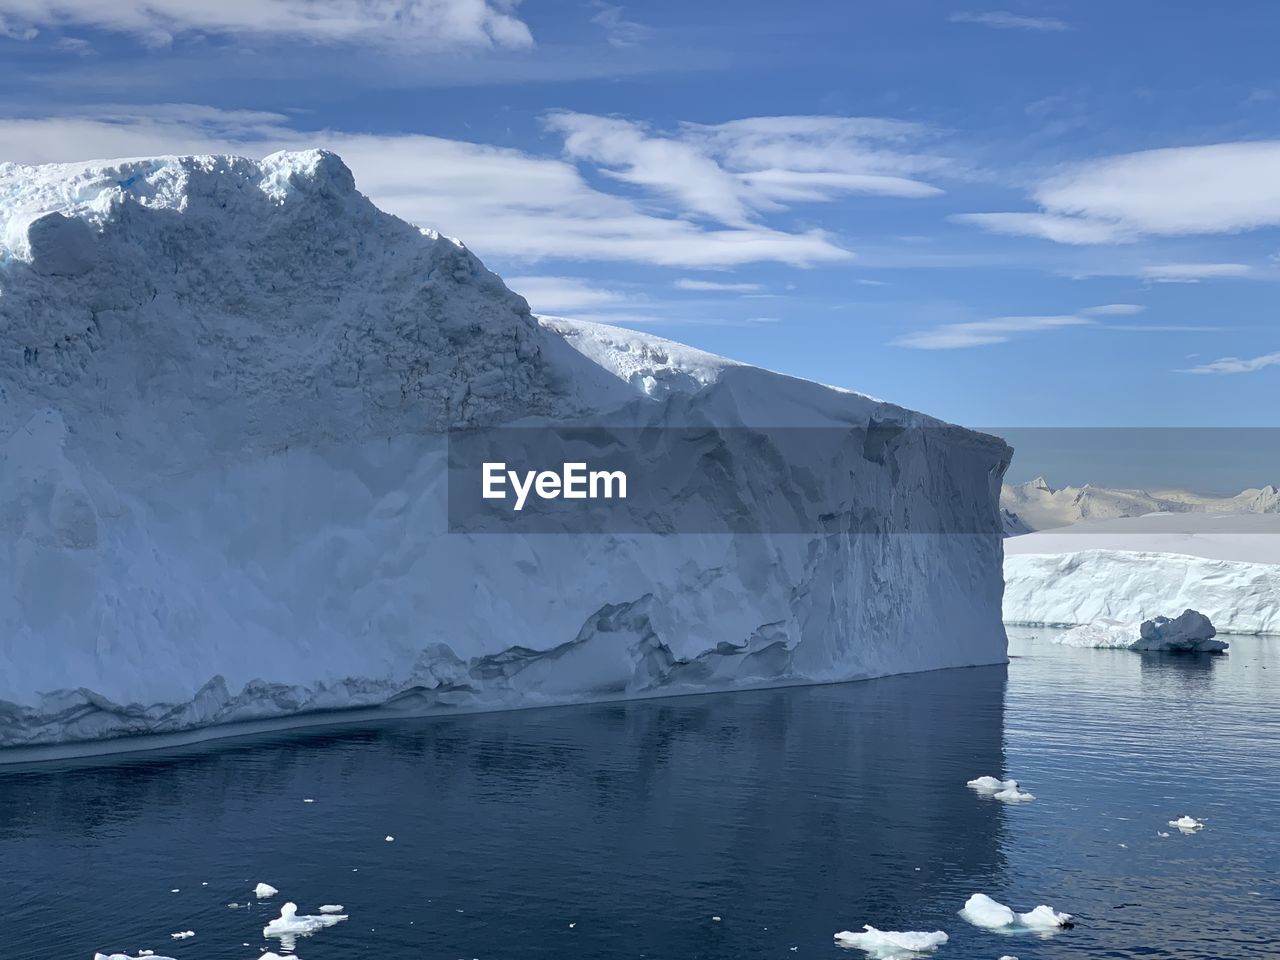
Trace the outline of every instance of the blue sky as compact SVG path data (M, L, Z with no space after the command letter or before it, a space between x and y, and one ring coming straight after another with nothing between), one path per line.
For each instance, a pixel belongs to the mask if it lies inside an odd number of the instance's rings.
M1274 66L1280 7L1264 3L1112 2L744 2L651 0L623 5L587 0L114 0L0 1L0 158L31 162L182 152L261 153L317 145L341 152L364 190L387 210L462 239L541 312L630 325L770 368L871 393L960 422L982 425L1280 426L1280 326L1274 313L1280 272L1280 76Z

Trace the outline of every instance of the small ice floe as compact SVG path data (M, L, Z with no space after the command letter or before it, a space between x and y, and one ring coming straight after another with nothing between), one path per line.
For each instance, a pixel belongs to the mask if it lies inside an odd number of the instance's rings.
M719 922L721 921L721 917L717 915L713 915L710 919L714 922Z
M194 931L188 929L187 931L183 931L171 933L171 938L177 940L187 939L195 936Z
M1020 790L1018 781L1011 779L1003 780L990 776L984 776L968 781L967 786L981 794L1005 802L1028 802L1036 799L1033 794Z
M570 929L574 929L576 926L576 922L571 922L567 925Z
M261 956L258 960L301 960L296 955L284 956L277 955L276 953L268 951Z
M314 798L304 798L303 801L305 803L310 804L315 802Z
M279 893L278 889L271 885L264 882L259 882L254 889L254 893L257 898L261 899L273 897Z
M296 903L288 902L282 906L280 917L272 920L263 929L263 937L280 939L287 952L291 952L293 943L296 938L310 936L320 930L346 920L348 916L344 914L298 915Z
M393 842L395 838L391 835L388 835L384 838L385 842Z
M122 953L116 953L108 955L98 952L94 953L94 960L145 960L172 960L172 958L164 957L155 954L149 951L142 951L135 957Z
M327 914L339 914L343 912L344 908L342 905L328 904L319 906L320 913Z
M1193 833L1203 828L1204 823L1190 816L1184 815L1178 819L1169 821L1169 825L1175 827L1185 834Z
M1007 955L1002 955L998 960L1018 960L1018 958L1013 956Z
M1050 907L1041 905L1026 913L1017 913L1007 906L981 893L976 893L969 898L960 912L961 916L972 924L986 929L1012 932L1028 930L1046 932L1073 926L1071 915L1055 911Z
M862 950L875 960L905 960L933 952L948 941L948 935L943 931L927 932L906 932L882 931L865 924L862 932L843 931L835 933L834 938L838 945Z
M1124 649L1153 652L1195 652L1220 653L1226 650L1230 644L1216 639L1216 629L1208 618L1198 611L1188 609L1176 618L1161 616L1137 623L1104 618L1068 630L1054 639L1055 643L1076 647Z
M1165 831L1157 831L1157 836L1161 838L1166 838L1170 837L1170 833Z

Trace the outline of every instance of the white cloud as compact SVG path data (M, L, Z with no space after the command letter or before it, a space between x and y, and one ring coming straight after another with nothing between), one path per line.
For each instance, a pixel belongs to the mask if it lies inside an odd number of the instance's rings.
M991 11L987 12L958 12L951 15L950 22L975 24L1000 29L1014 29L1041 32L1060 32L1072 29L1067 23L1057 18L1020 15L1002 11Z
M967 214L955 218L995 232L1042 237L1062 243L1087 244L1131 242L1146 236L1175 236L1234 233L1280 224L1280 178L1274 173L1280 166L1280 140L1157 149L1110 157L1075 165L1043 181L1031 194L1040 211Z
M1037 332L1067 327L1097 324L1096 320L1074 315L1054 316L1016 316L995 318L990 320L945 324L926 330L906 335L893 341L893 345L919 349L953 349L1007 342L1016 334Z
M0 0L0 22L7 20L28 30L38 27L87 27L137 36L149 44L162 45L185 33L274 38L309 42L411 45L423 48L474 47L525 48L533 44L528 27L515 13L517 0L277 0Z
M690 291L742 293L756 293L765 290L764 284L745 282L730 282L712 281L686 278L682 278L675 281L673 285L678 289Z
M1236 374L1254 372L1270 366L1280 365L1280 351L1256 357L1245 359L1230 357L1221 358L1206 364L1178 371L1187 373L1202 374Z
M596 13L590 18L592 22L604 29L607 41L614 47L630 47L642 42L650 37L651 31L646 25L626 19L623 6L595 0Z
M1245 264L1233 263L1170 263L1143 267L1142 274L1143 278L1162 283L1197 283L1204 279L1228 279L1245 277L1251 273L1251 267Z
M1137 304L1116 303L1099 305L1083 309L1080 313L1091 316L1131 316L1144 312L1147 307Z
M230 112L189 105L163 105L151 108L101 109L92 116L0 120L0 142L5 144L7 158L23 162L71 161L92 157L146 156L179 153L234 153L256 157L279 149L328 148L342 156L355 173L359 188L384 209L416 223L462 239L482 256L503 256L533 261L551 258L628 261L684 268L715 268L767 261L799 266L850 259L851 254L820 229L792 233L755 220L707 227L681 205L666 215L623 195L592 186L573 163L510 149L420 135L374 135L292 129L283 116L251 111Z
M849 193L915 198L939 195L941 189L915 178L916 174L942 171L950 165L946 159L911 153L903 146L926 135L920 126L889 120L811 116L749 118L716 125L682 124L675 132L661 133L628 119L558 111L547 118L548 127L564 136L566 156L599 165L609 176L676 202L691 213L730 226L740 227L795 202L827 202Z
M543 314L577 310L609 304L616 304L626 301L626 295L615 290L598 287L583 279L557 276L516 276L504 278L508 287L525 298L534 312Z

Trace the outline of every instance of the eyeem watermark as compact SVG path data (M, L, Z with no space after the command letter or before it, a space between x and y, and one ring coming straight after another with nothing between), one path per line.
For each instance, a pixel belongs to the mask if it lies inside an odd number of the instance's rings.
M484 462L482 470L482 498L487 499L507 499L509 490L514 494L514 511L522 511L531 492L542 500L553 500L559 498L570 500L627 499L627 476L623 470L588 470L587 462L567 462L562 464L559 472L551 470L527 471L508 470L506 462Z

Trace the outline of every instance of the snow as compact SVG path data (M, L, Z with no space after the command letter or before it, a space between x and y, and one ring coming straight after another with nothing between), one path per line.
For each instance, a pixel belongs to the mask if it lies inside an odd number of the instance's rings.
M1195 609L1209 618L1221 634L1280 634L1280 515L1162 514L1133 518L1083 523L1061 530L1006 539L1004 618L1010 624L1042 626L1073 626L1107 620L1135 624L1173 610Z
M1073 628L1054 638L1054 643L1081 648L1112 648L1145 651L1180 652L1222 652L1230 646L1227 642L1215 639L1216 629L1209 619L1197 611L1189 609L1175 619L1161 616L1139 623L1128 623L1106 618Z
M870 925L864 925L863 932L840 931L835 934L835 941L842 946L860 949L876 960L901 960L933 952L948 941L948 935L943 931L927 932L901 932L881 931Z
M1046 905L1040 905L1025 913L1017 913L1009 907L984 894L975 893L966 902L959 915L974 925L982 928L1007 932L1031 931L1048 932L1072 926L1071 915L1058 912Z
M998 523L999 482L1011 452L1003 442L871 398L746 366L640 333L569 320L539 319L464 247L381 213L355 189L350 172L335 155L311 151L252 160L221 157L160 158L37 167L0 165L0 430L0 747L79 743L148 733L179 734L227 724L297 722L303 715L372 708L416 714L516 707L740 687L838 681L1005 661L998 533L937 533ZM827 525L806 533L477 535L447 531L446 432L455 427L574 422L583 417L612 427L797 426L865 430L866 445L837 452L841 469L806 476L730 449L720 479L690 489L690 511L723 516L736 500L767 529L803 489L804 509ZM907 517L907 536L889 528Z
M278 889L264 882L259 882L254 889L255 896L260 899L272 897L278 894Z

